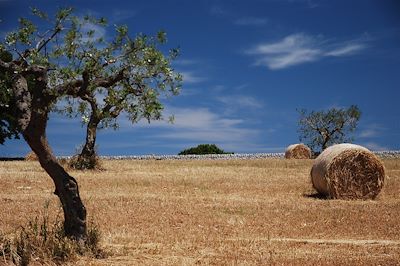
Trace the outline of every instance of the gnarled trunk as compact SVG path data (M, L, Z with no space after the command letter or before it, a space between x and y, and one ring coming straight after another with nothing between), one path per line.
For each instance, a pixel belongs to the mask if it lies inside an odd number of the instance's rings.
M80 169L93 169L96 167L97 163L97 157L96 153L95 148L97 129L98 125L100 121L98 118L93 115L92 115L89 122L87 126L86 140L81 152L78 156L77 161L78 162L74 162L74 167Z
M27 129L24 131L23 135L28 144L37 155L41 166L51 177L55 185L55 194L59 197L62 204L64 215L64 229L66 236L79 240L85 239L86 235L86 210L80 198L77 181L71 176L60 166L48 145L44 130L41 129L42 125L46 123L42 117L35 117L34 119L35 114L32 114L31 122Z
M13 89L15 94L18 113L18 121L24 138L31 148L37 155L41 166L51 177L55 185L55 193L61 201L64 214L64 227L65 235L74 239L81 241L86 239L86 209L82 202L79 194L78 183L73 177L69 175L57 161L48 144L46 136L46 129L49 111L52 99L49 95L44 94L46 79L46 71L36 79L36 86L32 91L32 96L28 89L27 80L21 75L14 76Z

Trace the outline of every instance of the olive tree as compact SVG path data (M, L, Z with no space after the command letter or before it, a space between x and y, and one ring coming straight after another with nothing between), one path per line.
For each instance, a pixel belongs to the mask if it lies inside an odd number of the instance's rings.
M350 135L356 128L361 115L361 112L357 106L353 105L348 108L334 108L324 111L313 111L309 112L305 109L298 110L300 115L298 132L300 141L304 141L312 149L314 153L320 152L329 146L334 144L353 141L353 139Z
M154 45L154 40L141 35L135 38L129 38L127 27L117 27L113 40L107 42L103 37L96 34L94 25L105 26L106 22L104 18L81 17L73 16L73 8L62 8L51 18L46 14L36 9L32 9L34 15L38 16L42 22L36 25L29 19L21 18L17 29L7 34L4 41L0 43L0 54L3 55L0 60L0 73L1 139L12 137L16 132L21 134L27 143L38 157L40 164L52 179L55 185L55 193L60 199L64 214L64 230L66 235L77 240L86 240L86 209L80 197L77 181L59 164L50 147L46 137L46 128L50 112L67 97L77 99L94 107L99 99L97 91L104 92L104 105L101 111L92 107L96 115L91 119L99 119L105 116L113 118L113 115L124 110L131 114L128 110L138 110L138 117L143 112L151 113L151 116L146 113L143 117L154 117L161 109L161 105L156 98L160 94L150 85L156 81L159 89L164 89L163 82L172 84L180 80L180 76L170 69ZM165 42L165 34L160 34L155 38L160 42ZM146 67L155 70L145 72ZM177 51L172 51L171 56L175 56ZM163 67L163 72L157 69ZM154 75L152 79L146 77Z
M84 27L89 23L98 27L106 27L105 20L99 21L89 17L82 20L76 19L72 21L72 27L67 34L64 47L60 51L68 51L68 59L72 62L69 67L68 80L72 75L81 77L85 83L84 92L77 95L68 96L61 111L70 116L80 116L86 127L86 140L79 155L73 161L73 167L80 169L87 169L94 168L97 160L95 151L97 130L110 127L117 129L118 125L117 119L120 114L126 114L131 122L135 123L143 118L149 121L161 119L163 106L160 100L161 94L168 96L177 94L180 88L181 75L172 69L171 62L178 54L178 49L171 49L166 57L158 46L166 42L166 34L162 30L154 37L149 37L141 34L132 39L128 34L128 28L124 26L116 27L116 34L112 40L106 40L102 35L98 36L92 27ZM79 33L77 29L85 29ZM60 74L65 75L65 69Z

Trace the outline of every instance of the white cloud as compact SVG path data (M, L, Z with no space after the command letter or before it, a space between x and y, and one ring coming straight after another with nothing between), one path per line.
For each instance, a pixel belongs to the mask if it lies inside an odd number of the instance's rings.
M197 95L202 92L202 88L189 88L185 87L181 89L179 93L179 97L185 97Z
M263 105L260 101L253 97L245 95L234 95L230 96L222 96L217 98L219 101L227 105L232 106L238 108L245 108L258 109L263 107Z
M361 129L359 134L358 135L359 138L369 138L378 137L382 135L387 129L383 126L379 124L376 123L372 123L372 124L363 125L360 129Z
M278 56L270 57L265 57L259 60L255 63L259 65L264 65L268 66L272 70L281 69L300 64L315 61L319 59L320 52L318 50L306 49L298 49Z
M136 125L142 129L151 128L163 128L162 134L158 130L156 136L152 135L152 138L161 139L168 139L172 141L186 141L214 143L243 143L247 143L251 140L255 140L259 133L259 131L245 127L243 119L233 118L227 118L207 108L186 108L166 107L165 117L173 114L175 119L173 124L169 124L164 121L154 121L150 124L142 122ZM130 122L126 121L126 125Z
M267 24L268 20L266 18L256 17L243 17L234 21L234 24L242 26L258 26Z
M336 57L340 56L344 56L353 54L367 47L363 44L359 44L357 43L355 44L349 44L338 48L328 52L324 55L329 56L336 56Z
M366 48L366 45L360 41L356 41L338 42L334 43L324 39L320 36L312 36L302 33L297 33L285 37L278 41L261 44L246 51L247 54L257 56L255 64L265 66L272 70L284 69L292 66L311 62L320 60L326 57L333 57L350 56Z
M124 20L129 19L135 16L136 16L136 11L124 9L114 9L112 13L112 17L114 21L118 22Z
M364 138L375 137L379 135L379 132L375 129L365 129L367 130L363 130L359 135L360 138Z
M180 72L183 78L183 83L197 83L201 82L205 80L205 78L203 77L196 76L193 72L187 71L182 71Z
M181 129L193 129L198 130L205 129L209 130L216 127L221 128L229 128L233 126L237 125L243 122L242 120L238 119L228 119L220 117L218 114L212 112L207 108L187 109L189 108L168 108L169 112L173 113L175 117L175 121L174 126L178 127Z
M174 65L181 66L185 66L199 64L199 61L191 59L178 59L173 62Z
M288 53L294 50L309 49L314 45L315 47L316 39L302 33L297 33L299 34L294 34L287 36L281 40L277 42L269 43L262 44L251 50L247 53L254 54L277 54Z

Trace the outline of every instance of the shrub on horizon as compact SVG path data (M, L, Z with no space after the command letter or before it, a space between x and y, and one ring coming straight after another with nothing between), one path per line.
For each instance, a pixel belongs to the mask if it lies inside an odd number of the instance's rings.
M233 154L230 152L226 152L218 147L214 144L201 144L196 147L192 147L188 149L186 149L178 153L178 155L197 155L216 154Z

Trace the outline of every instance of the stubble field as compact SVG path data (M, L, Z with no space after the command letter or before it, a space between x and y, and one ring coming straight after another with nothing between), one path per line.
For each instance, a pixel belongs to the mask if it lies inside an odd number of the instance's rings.
M81 196L88 210L88 220L97 223L102 233L101 245L108 255L105 259L81 257L74 264L85 265L306 265L400 265L400 159L383 160L388 178L378 199L373 201L354 201L328 200L317 198L308 178L312 160L262 159L258 160L185 160L177 161L155 160L139 161L133 160L115 161L111 160L103 161L104 171L69 172L79 181ZM53 193L54 188L51 180L43 171L37 162L22 162L0 162L0 232L4 234L11 233L31 219L44 211L43 207L48 201L50 216L55 217L60 214L58 199Z

